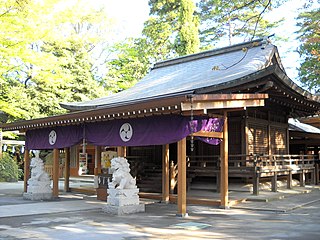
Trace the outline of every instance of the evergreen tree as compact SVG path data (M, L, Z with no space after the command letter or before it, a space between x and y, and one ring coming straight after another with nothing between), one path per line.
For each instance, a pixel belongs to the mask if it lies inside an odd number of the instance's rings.
M201 26L200 35L202 46L207 48L211 48L220 40L228 40L229 45L234 44L234 38L240 38L240 41L249 41L256 37L264 37L272 34L271 30L278 25L282 21L272 22L267 21L264 16L274 7L276 7L286 0L264 0L260 1L248 0L200 0L198 4L199 17L201 22Z
M176 50L177 52L180 56L195 53L199 51L200 42L199 37L199 33L198 27L199 23L197 19L194 15L195 10L195 6L192 0L181 0L181 4L180 8L181 8L179 15L179 21L181 26L178 32L178 36L176 40Z
M299 33L300 34L299 39L302 42L298 50L302 59L302 62L299 68L299 76L300 80L308 89L314 93L320 93L320 8L312 10L303 12L299 15L297 24L300 28Z
M199 51L199 44L198 28L199 22L195 14L195 3L191 0L149 0L150 11L149 18L144 24L144 28L142 32L143 37L135 39L127 39L124 43L118 44L113 53L118 56L107 63L108 72L105 79L107 87L113 91L120 91L133 85L145 75L153 63L178 56L195 53Z

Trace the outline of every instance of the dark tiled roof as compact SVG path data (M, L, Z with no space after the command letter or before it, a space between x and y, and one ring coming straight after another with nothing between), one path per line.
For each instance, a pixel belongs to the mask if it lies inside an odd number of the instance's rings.
M159 99L195 93L206 93L206 89L212 88L214 93L219 91L240 85L243 79L247 79L252 80L254 76L267 71L276 64L282 75L286 77L285 84L290 88L295 87L295 91L299 91L301 95L305 95L302 90L287 77L281 64L277 48L266 40L260 39L259 40L194 54L156 63L149 73L133 87L124 91L101 98L83 102L61 104L61 106L69 110L75 111L99 108L122 106L129 103L133 104L150 100Z

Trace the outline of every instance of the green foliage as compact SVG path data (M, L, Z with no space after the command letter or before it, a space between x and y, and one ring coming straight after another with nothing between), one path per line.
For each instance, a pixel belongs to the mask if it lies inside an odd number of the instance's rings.
M123 43L116 44L113 48L113 53L117 55L117 58L110 60L107 64L108 72L105 79L106 88L113 92L118 92L131 87L146 74L149 66L143 53L143 50L138 48L141 45L135 45L134 39L127 39L127 41Z
M208 46L212 47L217 41L227 38L230 46L233 42L233 38L243 38L243 40L251 40L255 37L261 37L271 35L271 30L278 25L282 20L275 22L268 21L263 17L274 7L276 7L286 0L265 0L261 1L243 0L200 0L198 4L199 12L198 14L201 22L201 29L200 34L201 42L203 47Z
M29 119L64 113L66 111L60 107L59 102L83 101L106 95L106 91L101 82L95 79L94 59L93 55L97 55L96 49L98 45L103 43L105 39L103 32L97 29L108 22L102 11L90 7L83 1L48 0L44 1L28 0L0 0L0 110L9 116L7 121L11 122L20 119Z
M18 165L14 159L8 153L4 152L2 155L2 157L0 159L0 182L3 181L18 181L19 177L19 174Z
M180 56L197 52L199 51L199 42L198 31L199 23L198 18L194 15L195 11L195 6L194 1L190 0L149 0L150 12L150 17L148 21L146 21L143 34L146 39L146 43L151 45L153 49L150 49L150 56L162 56L162 59L178 55Z
M190 54L199 51L198 20L194 15L195 5L192 0L149 0L150 12L150 17L145 23L141 38L133 39L126 39L125 42L117 44L113 47L111 55L116 57L106 63L108 71L104 79L106 88L114 93L128 88L132 86L144 76L153 63L176 56Z
M299 39L302 42L298 50L302 59L302 62L299 68L299 76L300 80L308 89L314 93L320 93L320 30L320 8L309 11L305 11L299 15L297 24L300 28L299 33L300 34Z
M200 42L198 32L198 27L199 23L197 19L194 15L195 9L195 5L192 0L181 0L181 4L180 8L181 8L179 16L179 21L181 25L181 27L178 33L178 36L176 40L176 50L177 52L180 56L195 53L199 51Z

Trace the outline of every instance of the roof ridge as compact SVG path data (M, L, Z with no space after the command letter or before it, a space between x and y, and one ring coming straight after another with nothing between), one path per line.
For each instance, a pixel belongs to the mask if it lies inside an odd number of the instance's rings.
M255 47L260 46L264 43L262 42L266 39L262 38L258 39L233 45L225 47L213 49L207 51L203 51L198 53L186 55L171 59L162 61L155 63L152 69L155 69L171 65L178 64L184 62L192 61L197 59L214 56L214 55L218 55L236 51L243 49L245 47Z

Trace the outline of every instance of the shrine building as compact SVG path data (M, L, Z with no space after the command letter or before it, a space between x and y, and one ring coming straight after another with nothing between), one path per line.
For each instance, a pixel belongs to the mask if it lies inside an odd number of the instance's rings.
M319 151L319 147L310 155L307 148L290 152L290 136L288 119L306 117L318 114L320 109L320 97L312 94L295 84L287 75L281 62L277 47L271 44L267 38L198 53L156 63L148 74L132 88L105 97L83 102L60 104L70 113L38 119L14 122L0 125L3 131L18 130L26 134L25 168L24 191L26 192L30 161L29 150L53 150L53 196L58 197L59 168L63 157L63 176L65 180L65 191L69 191L69 177L88 174L102 179L108 167L108 154L127 157L131 165L131 172L137 179L141 195L147 197L149 193L157 193L160 200L177 202L177 214L183 216L187 214L188 188L195 181L200 178L215 182L216 191L220 192L220 198L211 201L225 209L231 205L228 194L229 181L243 181L253 183L253 194L259 194L259 182L266 178L272 180L272 190L276 191L278 178L286 178L289 189L293 178L298 179L302 187L307 180L311 183L319 182L319 171L314 161ZM146 184L154 176L151 187Z

